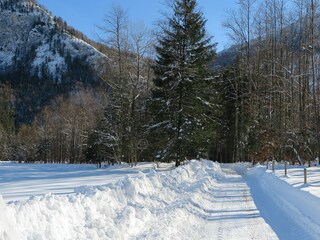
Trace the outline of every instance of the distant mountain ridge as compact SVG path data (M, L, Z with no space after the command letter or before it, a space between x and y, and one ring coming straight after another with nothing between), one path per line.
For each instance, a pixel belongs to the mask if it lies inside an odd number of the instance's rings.
M32 0L0 0L0 84L6 83L15 91L18 102L16 106L18 122L30 122L37 111L43 106L48 103L56 96L67 92L73 89L78 82L88 85L97 85L101 82L99 76L102 72L103 67L102 63L108 60L107 56L99 51L86 41L76 36L70 30L66 23L60 18L54 17L43 7Z
M217 70L227 67L228 65L232 65L235 63L237 56L239 53L238 47L236 46L232 46L222 51L218 52L216 58L215 58L210 66L211 69Z
M49 76L48 77L58 81L62 81L73 61L81 61L93 67L95 63L105 57L103 54L98 51L92 46L80 39L73 36L62 27L63 23L57 21L57 18L53 17L48 11L34 2L29 0L2 0L0 3L0 33L0 70L2 74L14 71L20 64L29 70L30 75L37 76L42 79L45 70Z

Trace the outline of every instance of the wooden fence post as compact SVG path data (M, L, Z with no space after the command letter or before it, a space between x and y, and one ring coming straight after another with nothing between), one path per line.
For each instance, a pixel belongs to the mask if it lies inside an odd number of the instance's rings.
M272 163L272 171L275 172L275 160L273 160Z
M307 169L305 166L304 171L304 184L307 184Z
M287 176L287 161L285 161L285 176Z

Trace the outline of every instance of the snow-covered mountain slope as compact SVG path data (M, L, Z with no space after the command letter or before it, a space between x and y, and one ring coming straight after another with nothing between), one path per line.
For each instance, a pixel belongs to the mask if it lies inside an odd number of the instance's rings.
M45 77L56 82L60 82L78 76L71 71L75 64L87 65L89 69L97 66L99 61L107 57L98 51L92 46L81 39L81 34L78 32L78 38L71 34L65 22L58 18L52 16L48 11L31 0L2 0L0 3L0 75L4 75L16 71L41 79Z
M13 109L15 117L14 121L18 125L25 123L31 123L36 115L40 112L43 107L51 103L57 96L66 95L71 91L76 90L79 85L91 88L96 88L102 85L101 74L105 74L104 70L108 60L107 56L95 48L103 49L104 47L88 39L81 33L70 27L60 18L52 16L46 9L39 5L33 0L0 0L0 86L3 84L8 85L12 90L15 100Z

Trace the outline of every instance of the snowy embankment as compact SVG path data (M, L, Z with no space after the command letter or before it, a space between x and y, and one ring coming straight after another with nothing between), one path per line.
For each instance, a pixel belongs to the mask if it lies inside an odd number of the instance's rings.
M274 174L280 179L286 182L293 187L301 190L304 191L308 192L317 197L320 198L320 166L316 166L308 167L306 168L307 174L307 184L304 184L304 166L293 166L291 165L287 167L287 176L285 176L284 164L276 164L275 166L275 170ZM268 172L271 173L270 169Z
M318 240L320 235L319 215L320 198L300 189L314 189L320 181L319 169L310 169L310 184L304 185L299 183L301 169L290 169L288 178L283 176L280 169L273 173L262 166L252 167L247 164L220 164L209 161L191 161L184 165L170 171L170 165L161 165L161 169L153 170L155 163L141 163L137 167L121 166L98 170L91 166L75 165L28 165L0 164L0 192L5 193L5 199L24 198L28 196L26 189L40 194L27 200L4 202L0 197L0 240L37 240L52 239L57 240L92 239L195 239L248 240L246 239ZM49 190L54 190L57 195L52 194L42 195ZM96 186L104 181L105 185ZM92 186L83 186L85 183Z
M67 194L74 193L75 188L85 185L89 185L93 186L104 185L108 183L113 183L128 176L135 176L141 171L145 172L155 168L156 163L140 163L136 166L132 168L126 164L111 166L99 170L95 165L91 164L20 164L12 162L0 162L0 193L6 202L21 200L27 200L32 196L42 196L49 193L56 194ZM161 163L161 167L158 171L171 169L172 165Z
M26 201L19 201L6 204L1 200L0 205L0 239L126 239L207 239L205 228L206 220L199 214L210 199L214 199L211 194L218 180L224 175L217 163L206 161L191 161L190 163L171 171L158 173L152 170L148 173L140 173L134 177L128 177L115 183L111 183L104 186L94 187L82 187L77 189L77 193L66 195L47 195L43 197L34 197Z
M303 184L303 168L293 167L288 170L288 176L284 176L284 172L283 167L279 166L275 173L269 170L264 166L258 166L250 169L245 178L247 182L256 205L262 216L277 234L280 239L286 239L290 240L297 239L319 239L320 233L320 198L316 193L320 190L315 190L315 185L319 185L320 177L320 171L319 167L312 168L308 170L313 175L310 184Z

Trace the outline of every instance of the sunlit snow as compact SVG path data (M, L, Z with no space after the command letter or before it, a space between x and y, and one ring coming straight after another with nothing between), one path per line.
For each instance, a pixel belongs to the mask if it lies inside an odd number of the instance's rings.
M320 236L319 213L319 197L312 191L312 186L320 181L319 167L311 168L313 174L308 185L297 183L301 177L299 170L291 167L288 177L282 177L280 165L274 173L262 165L252 168L250 164L221 164L204 160L190 161L176 169L172 164L141 163L135 167L124 165L98 169L93 165L57 165L0 163L0 191L4 198L0 203L0 239L148 239L263 239L316 239Z

